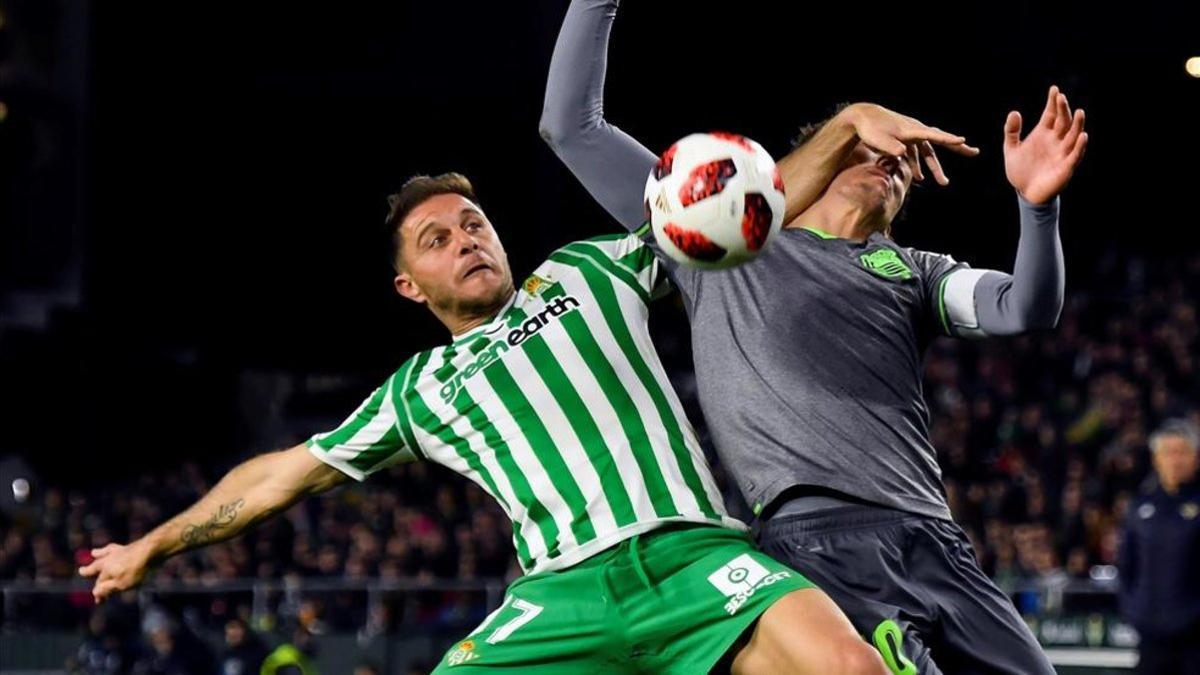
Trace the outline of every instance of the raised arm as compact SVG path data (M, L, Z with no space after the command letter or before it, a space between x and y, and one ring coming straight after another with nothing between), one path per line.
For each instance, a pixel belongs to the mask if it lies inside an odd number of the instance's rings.
M1046 204L1033 204L1019 197L1020 237L1012 275L989 271L982 274L973 294L978 313L979 328L987 335L1013 335L1030 330L1053 328L1057 323L1063 305L1065 284L1065 263L1058 230L1058 198Z
M1007 178L1018 194L1020 217L1020 238L1012 275L986 270L958 270L949 275L944 286L943 298L949 319L959 335L1011 335L1034 329L1052 328L1056 325L1063 305L1065 281L1065 264L1058 228L1059 196L1081 161L1088 142L1083 110L1071 112L1066 96L1051 86L1042 118L1025 139L1021 139L1021 115L1014 110L1006 119L1004 152Z
M605 120L603 106L603 93L609 35L619 0L575 0L570 4L553 52L540 127L541 135L556 154L604 209L630 231L636 230L644 222L643 193L647 176L657 157L633 138Z
M346 474L319 460L302 444L289 449L257 456L233 468L197 503L136 541L126 545L113 544L91 551L95 561L79 570L81 575L97 579L92 592L96 602L101 602L110 594L132 588L140 583L151 565L178 553L231 538L307 496L325 491L347 480Z
M636 230L644 221L643 195L646 177L657 159L653 153L604 118L603 93L609 36L620 0L572 0L553 52L540 128L542 137L596 200L627 229ZM916 120L869 103L852 104L829 120L811 139L778 161L787 199L784 223L790 222L821 195L859 139L886 152L902 155L911 152L919 176L922 157L940 184L947 182L932 147L937 144L971 157L979 151L967 145L964 138L925 125Z

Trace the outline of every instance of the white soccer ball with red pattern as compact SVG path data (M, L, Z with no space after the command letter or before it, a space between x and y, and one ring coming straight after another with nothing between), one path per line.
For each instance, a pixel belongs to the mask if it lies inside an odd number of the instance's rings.
M781 227L785 205L783 184L774 161L761 145L743 136L721 132L691 134L668 148L651 171L645 190L646 211L657 243L666 255L686 266L708 269L726 268L746 262L757 256Z

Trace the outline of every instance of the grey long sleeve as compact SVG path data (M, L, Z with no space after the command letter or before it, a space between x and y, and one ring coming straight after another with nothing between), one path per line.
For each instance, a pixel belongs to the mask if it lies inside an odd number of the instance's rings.
M634 231L644 223L643 195L645 179L657 159L653 153L604 118L603 94L609 36L620 0L573 0L566 14L551 61L540 129L541 136L602 207L625 227ZM1021 232L1013 275L987 270L960 270L952 272L944 294L950 319L959 335L1009 335L1032 329L1054 327L1062 309L1065 281L1064 261L1058 233L1058 199L1043 205L1033 205L1019 198Z
M553 53L540 127L541 135L557 155L605 210L629 230L636 230L644 221L643 195L646 178L657 159L655 155L631 137L605 120L603 113L603 92L609 35L619 2L615 0L574 0L569 7Z
M949 273L942 295L954 334L967 337L1011 335L1034 329L1052 328L1056 325L1063 305L1065 281L1065 266L1058 230L1059 201L1057 197L1047 204L1035 205L1018 196L1020 216L1020 237L1012 275L996 271L961 268Z

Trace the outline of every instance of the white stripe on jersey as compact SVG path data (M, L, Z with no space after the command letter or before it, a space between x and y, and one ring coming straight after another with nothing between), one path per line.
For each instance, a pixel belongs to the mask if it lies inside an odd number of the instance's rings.
M632 503L637 520L647 520L657 518L654 508L629 440L621 424L618 414L602 391L599 383L576 347L562 349L555 352L566 372L577 373L585 390L593 390L601 394L592 401L587 401L589 411L601 431L602 436L613 457L614 463ZM590 306L584 308L583 315L589 330L595 337L600 331L596 326L604 321L597 308ZM617 365L609 355L608 362L616 369ZM641 423L648 428L643 418Z
M569 470L572 478L585 498L590 495L586 509L596 532L612 530L617 527L612 511L604 494L599 476L565 414L524 352L518 350L511 354L507 362L514 378L520 383L523 392L530 401ZM586 391L576 387L576 391L586 406L591 407L593 401ZM551 352L558 358L558 352L552 347Z

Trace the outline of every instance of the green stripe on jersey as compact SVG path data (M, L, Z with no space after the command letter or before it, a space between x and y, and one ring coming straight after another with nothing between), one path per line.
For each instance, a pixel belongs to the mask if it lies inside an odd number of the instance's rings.
M601 389L615 411L623 431L627 438L655 512L659 517L670 517L679 515L679 510L672 499L662 472L655 457L646 427L638 411L637 406L581 315L574 313L563 318L563 324L583 359L593 374Z
M643 271L654 263L655 257L653 250L642 242L633 240L634 246L627 252L618 258L615 254L607 256L636 275ZM596 245L603 250L605 248L597 243L606 242L621 242L630 240L629 235L603 235L590 238L582 242Z
M393 385L392 390L393 404L397 417L397 427L400 431L407 446L416 457L425 458L424 453L416 439L412 427L406 395L410 390L410 384L415 373L413 366L416 360L414 356L404 364L393 378Z
M533 271L537 292L517 291L495 316L446 345L411 357L338 428L308 440L316 455L357 476L369 475L415 453L467 475L498 501L513 522L513 544L525 572L557 570L585 559L610 545L669 519L701 523L726 522L722 505L691 430L650 343L645 316L656 264L653 250L628 234L569 244Z
M526 347L527 356L564 414L598 476L604 493L618 527L634 523L637 519L631 500L623 485L611 451L606 444L602 433L581 397L541 335L537 335L528 341Z
M648 305L651 300L647 289L642 286L630 271L621 267L603 251L594 245L580 242L565 246L550 256L550 260L578 267L578 262L565 262L562 258L567 256L584 257L603 271L618 279L637 293L644 303Z
M518 385L503 361L498 361L482 372L499 397L501 402L523 433L536 458L548 475L554 487L570 510L571 517L570 526L578 545L596 538L594 527L586 510L586 500L535 409Z
M356 413L355 418L334 431L322 437L315 438L315 443L323 450L328 451L337 446L345 443L351 439L371 422L379 413L388 388L391 386L392 378L386 383L378 388Z
M511 451L478 405L464 389L455 399L454 404L457 411L466 417L473 428L482 434L485 443L492 449L493 455L507 478L515 497L528 513L529 518L533 520L545 543L548 558L557 557L560 553L558 528L546 507L537 499L526 478L513 459ZM513 519L514 535L522 568L528 569L533 565L526 540L522 537L519 523ZM483 473L487 478L489 488L505 508L506 512L512 514L507 504L487 473Z
M402 446L400 433L397 427L392 425L380 439L374 442L350 460L349 464L365 474L371 474L372 470L392 457L395 453L396 448Z
M410 399L416 421L424 430L437 438L443 443L453 448L472 470L479 474L490 492L511 515L508 506L490 473L471 449L468 442L453 432L449 426L444 424L428 407L420 396L414 392ZM419 355L414 371L419 375L429 360L431 353L427 351ZM515 540L521 541L519 525L514 519L513 523ZM525 555L528 559L527 546Z
M686 444L682 430L665 394L638 349L622 313L613 285L608 276L591 265L592 258L582 259L577 256L556 253L551 255L551 260L576 267L580 270L618 344L653 401L660 420L667 433L671 449L686 484L698 503L700 509L707 517L715 519L720 518L707 496L704 487Z
M654 264L655 258L653 252L643 246L632 251L615 260L622 266L628 269L635 274L639 274L643 272Z
M944 333L949 336L953 336L950 326L947 313L945 306L945 300L944 298L945 288L950 274L944 274L938 285L938 314Z

